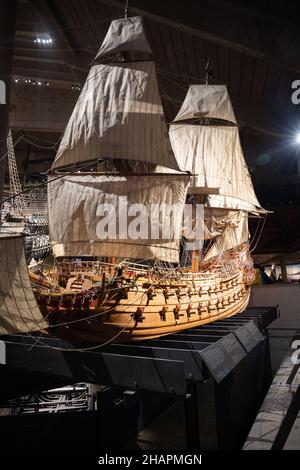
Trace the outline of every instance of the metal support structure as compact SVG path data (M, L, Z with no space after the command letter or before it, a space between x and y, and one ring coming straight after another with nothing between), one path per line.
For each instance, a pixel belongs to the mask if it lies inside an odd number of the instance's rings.
M17 165L15 154L14 147L11 130L9 130L7 140L7 154L9 174L10 190L11 203L13 208L13 213L18 216L22 215L25 208L25 202L24 195L20 193L22 192L22 187L20 181Z
M1 203L3 196L4 182L6 166L6 158L3 157L6 153L6 141L8 129L9 102L10 94L12 68L13 44L15 29L17 0L9 0L11 1L0 2L0 42L6 44L11 47L6 47L0 48L0 80L4 83L5 95L5 104L0 104L0 221L1 219Z
M197 449L199 446L200 439L198 425L198 412L197 391L195 383L190 383L188 387L188 392L186 396L185 403L185 421L186 445L187 449Z
M288 281L287 270L286 266L286 262L284 256L281 256L280 258L280 262L282 278L282 282L287 283Z

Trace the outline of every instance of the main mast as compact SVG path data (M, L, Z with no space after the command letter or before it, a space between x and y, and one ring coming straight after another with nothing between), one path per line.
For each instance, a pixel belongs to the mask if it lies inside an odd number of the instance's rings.
M53 242L53 250L56 256L113 256L139 259L154 258L177 262L179 241L173 235L168 239L149 237L137 240L130 239L127 233L109 235L106 239L99 239L97 231L99 219L99 208L111 203L117 214L125 210L120 201L126 197L130 204L144 204L149 215L153 204L179 205L173 223L174 232L180 224L188 180L188 176L180 173L178 163L171 148L157 84L155 66L140 16L113 21L95 59L67 126L52 168L54 175L49 185L49 219L50 235ZM104 170L104 174L92 172L92 168ZM62 175L71 169L72 174ZM84 168L84 173L74 173Z

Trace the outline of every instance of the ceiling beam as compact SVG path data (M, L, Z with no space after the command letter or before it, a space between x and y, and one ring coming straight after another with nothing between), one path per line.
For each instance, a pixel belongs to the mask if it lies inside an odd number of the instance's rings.
M66 74L61 72L54 71L40 70L29 68L20 68L14 64L13 74L15 78L19 78L30 79L36 81L41 80L47 82L51 82L51 85L62 85L63 88L70 88L74 85L81 86L81 83L76 80L72 80L72 76L70 74ZM18 86L22 84L20 84L20 82Z
M64 59L65 63L69 66L74 78L80 82L84 81L86 74L81 71L88 66L89 58L87 59L85 55L79 53L79 47L73 36L66 26L65 22L56 6L52 0L30 0L30 3L40 19L42 23L46 24L51 34L55 34L55 44L59 55Z
M281 120L277 113L262 105L251 102L245 101L231 93L231 99L238 123L243 126L253 129L254 131L278 138L284 138L286 135L286 130L280 126ZM174 114L171 118L172 120L179 109L188 90L189 84L182 82L179 80L172 79L172 88L168 87L169 81L165 81L164 76L160 75L159 76L158 84L159 83L161 91L160 95L163 100L168 101L173 104ZM164 91L168 89L168 94Z
M65 65L65 66L74 68L80 71L84 74L86 74L87 70L87 68L71 64L67 64L65 60L57 58L57 56L54 58L39 57L23 55L14 54L14 58L13 56L14 61L29 62L34 62L48 64L46 63L52 64Z
M22 55L14 54L14 60L16 61L33 62L42 63L57 64L62 65L66 65L65 61L63 59L55 58L38 57L36 56Z
M252 56L263 61L300 74L300 56L299 43L300 39L299 28L292 24L264 15L258 15L253 9L253 15L249 15L249 9L244 9L220 0L201 0L197 2L193 0L185 0L184 7L175 8L173 0L129 0L129 14L135 14L143 16L152 20L187 32L202 38ZM124 0L98 0L99 2L120 9L120 17L124 15Z

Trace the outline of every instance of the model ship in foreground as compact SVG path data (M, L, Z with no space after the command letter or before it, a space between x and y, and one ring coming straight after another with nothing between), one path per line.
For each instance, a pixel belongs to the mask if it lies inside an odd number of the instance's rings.
M88 76L67 127L51 171L48 184L49 230L56 262L30 274L38 305L49 325L48 331L75 341L100 343L107 340L140 340L158 337L234 315L244 310L248 302L253 274L252 262L248 245L248 215L264 212L257 201L241 148L235 115L225 85L194 85L190 87L180 110L170 127L168 134L158 90L154 63L151 59L151 51L144 32L141 18L135 17L113 21ZM186 203L191 204L194 223L197 203L203 206L202 222L204 243L189 250L189 236L178 237ZM156 227L147 232L149 215L158 206L160 213ZM169 206L174 208L166 231L166 210Z

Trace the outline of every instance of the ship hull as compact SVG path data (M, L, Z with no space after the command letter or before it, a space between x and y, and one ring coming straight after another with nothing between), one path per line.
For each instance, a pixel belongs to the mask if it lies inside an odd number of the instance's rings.
M51 309L51 301L44 310L50 323L49 332L54 335L61 337L69 341L83 343L89 342L101 344L108 342L131 341L140 341L151 339L196 327L238 314L245 310L249 301L250 285L243 269L239 269L234 275L226 276L206 276L202 273L186 276L176 281L167 281L163 279L150 279L146 277L139 278L130 288L124 279L123 286L111 290L110 294L97 299L92 307L87 310L62 307Z

